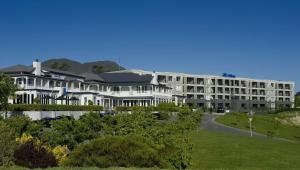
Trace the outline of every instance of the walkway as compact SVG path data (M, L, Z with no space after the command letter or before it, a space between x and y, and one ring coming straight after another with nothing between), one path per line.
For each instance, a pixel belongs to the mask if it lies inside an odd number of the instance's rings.
M202 118L201 126L199 126L203 129L210 131L215 131L227 133L239 135L244 136L251 136L250 131L245 130L231 127L226 125L221 124L215 121L215 118L219 117L216 115L205 113ZM254 132L253 133L253 137L260 138L267 138L267 136L266 135ZM273 137L272 139L289 142L297 143L297 142L283 138Z

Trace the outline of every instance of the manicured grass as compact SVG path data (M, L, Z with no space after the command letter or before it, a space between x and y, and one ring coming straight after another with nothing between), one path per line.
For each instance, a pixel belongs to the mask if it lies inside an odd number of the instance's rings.
M189 169L249 169L270 169L274 170L279 169L300 169L300 146L299 144L280 141L273 140L268 138L257 138L245 137L215 132L210 132L202 130L197 130L191 134L191 140L193 144L192 159L192 164ZM101 170L98 168L70 168L59 167L55 168L49 168L46 170ZM108 168L108 170L128 170L133 169L154 170L158 168ZM25 168L16 167L12 167L11 170L25 170ZM0 170L7 168L0 167Z
M146 170L158 170L158 168L127 168L117 167L105 168L101 169L103 168L90 167L86 168L88 167L74 167L70 168L66 167L53 167L55 168L38 169L34 169L37 170L137 170L141 169ZM11 168L1 167L0 165L0 170L28 170L27 168L19 167L9 167Z
M238 136L215 132L209 132L201 130L194 133L191 138L194 144L193 153L192 164L191 169L273 169L300 169L300 145L293 143L278 141L266 138L255 138Z
M282 120L288 116L284 113L280 114L258 115L253 116L252 126L254 131L260 133L265 134L271 137L274 136L288 139L300 142L300 128L296 126L281 123L281 119ZM239 114L235 113L233 114L228 114L224 116L221 116L216 119L217 122L230 126L238 128L243 129L249 130L249 121L248 118L250 117L245 114Z

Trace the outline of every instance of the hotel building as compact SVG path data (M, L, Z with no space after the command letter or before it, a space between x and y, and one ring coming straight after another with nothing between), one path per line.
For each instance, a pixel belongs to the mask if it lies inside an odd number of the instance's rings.
M284 108L289 108L294 107L294 91L295 83L287 81L267 80L262 80L236 77L228 74L223 74L222 76L202 75L197 75L169 72L156 72L158 83L163 84L171 88L172 88L173 102L178 100L177 96L182 96L186 103L190 105L194 105L200 107L217 108L221 108L238 111L260 110ZM126 70L120 72L131 72L141 74L149 74L152 72L141 70Z
M40 61L34 61L32 66L17 65L5 68L0 70L3 73L10 76L18 86L18 90L14 99L9 99L9 103L20 104L31 104L35 103L48 104L83 105L91 104L104 106L105 109L112 109L117 106L155 106L162 102L172 102L172 97L171 88L157 82L157 76L154 74L145 74L141 75L136 73L117 73L119 72L104 73L100 75L89 73L84 73L80 75L73 74L69 72L45 68L42 68Z
M259 110L294 107L294 90L295 84L291 82L272 80L261 80L245 78L239 78L231 75L225 74L223 76L197 75L169 72L153 72L141 70L127 70L104 73L99 75L91 73L84 73L80 75L73 74L69 72L45 68L42 68L40 61L34 61L32 66L17 65L5 68L0 70L12 78L19 88L14 99L10 99L10 103L21 104L32 104L36 102L44 104L88 105L90 103L103 106L106 109L112 109L117 106L156 106L158 103L165 102L185 103L199 107L215 108L213 109L221 108L239 111Z

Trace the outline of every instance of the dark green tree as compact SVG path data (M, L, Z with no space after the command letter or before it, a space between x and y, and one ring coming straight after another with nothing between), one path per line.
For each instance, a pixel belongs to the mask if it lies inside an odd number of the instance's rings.
M1 111L5 111L5 113L4 117L7 117L8 107L9 104L8 101L9 98L14 96L17 89L17 87L14 83L13 79L1 73L0 76L0 109Z
M8 166L12 164L13 162L13 157L14 151L16 147L16 142L14 133L12 129L7 125L4 122L0 121L0 159L0 167L3 166Z

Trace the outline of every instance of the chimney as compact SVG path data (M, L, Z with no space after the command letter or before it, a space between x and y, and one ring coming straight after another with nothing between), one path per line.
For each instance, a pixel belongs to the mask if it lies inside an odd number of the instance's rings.
M153 84L158 85L159 83L158 82L157 75L155 71L153 71L152 74L153 78L151 82Z
M41 61L40 63L38 59L37 59L33 61L33 68L35 68L34 73L35 75L40 76L41 74L41 70L42 72L41 67Z

